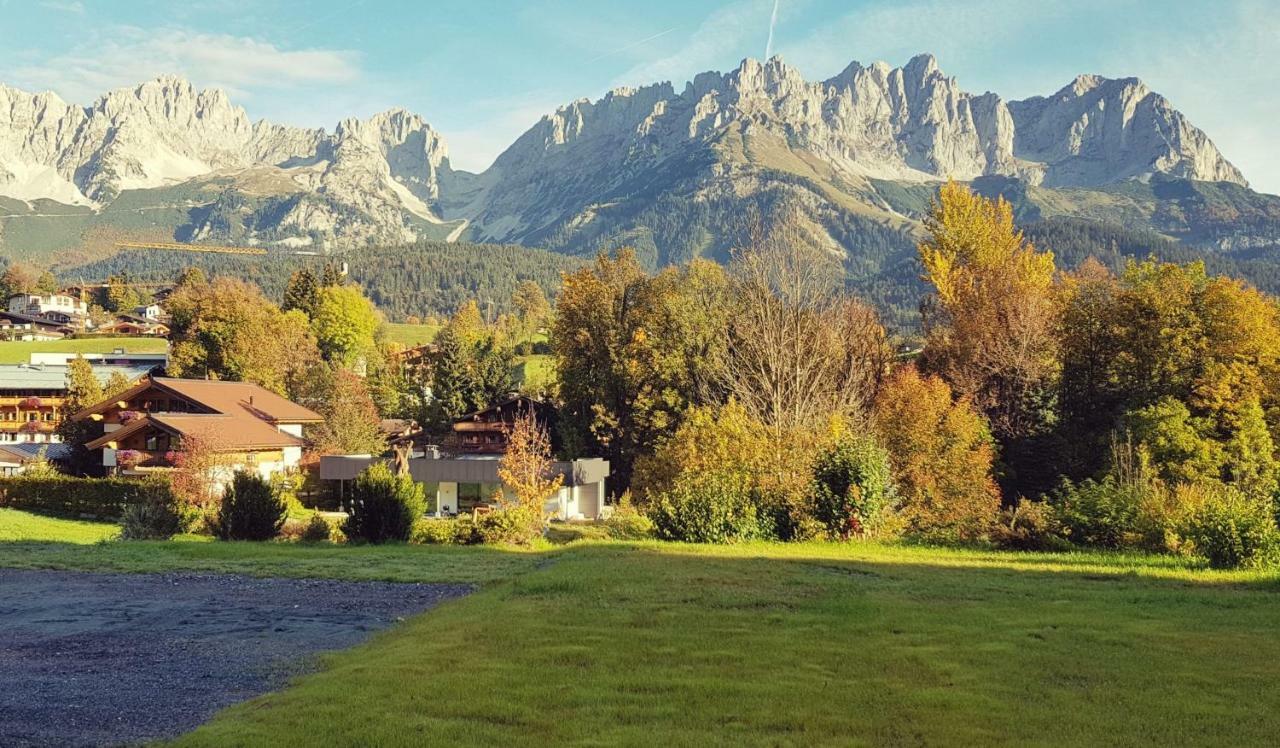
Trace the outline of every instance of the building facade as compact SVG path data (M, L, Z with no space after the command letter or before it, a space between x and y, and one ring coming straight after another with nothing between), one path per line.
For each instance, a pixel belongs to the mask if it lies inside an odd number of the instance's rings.
M60 441L56 432L62 419L71 415L65 412L64 407L68 392L69 364L15 364L0 366L0 443L23 443L52 444ZM149 374L152 369L149 365L115 365L90 363L96 377L104 386L115 373L121 374L129 381L134 382Z

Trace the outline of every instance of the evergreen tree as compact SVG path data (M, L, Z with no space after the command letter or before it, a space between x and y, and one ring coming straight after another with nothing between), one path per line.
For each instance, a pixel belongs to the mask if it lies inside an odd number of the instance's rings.
M283 298L282 309L286 311L296 309L301 311L309 317L314 315L319 302L319 288L317 280L311 270L305 267L291 273Z

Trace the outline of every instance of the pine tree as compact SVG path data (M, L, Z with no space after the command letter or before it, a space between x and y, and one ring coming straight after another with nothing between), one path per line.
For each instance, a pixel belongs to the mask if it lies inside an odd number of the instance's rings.
M283 297L282 310L287 311L295 309L302 311L309 317L313 316L319 301L319 286L313 273L307 268L302 268L291 274Z

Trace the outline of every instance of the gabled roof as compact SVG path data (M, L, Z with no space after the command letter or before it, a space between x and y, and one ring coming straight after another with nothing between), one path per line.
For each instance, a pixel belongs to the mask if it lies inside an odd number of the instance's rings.
M89 450L98 449L149 428L156 428L178 437L197 437L206 440L215 451L231 451L278 448L303 445L303 440L280 431L269 423L258 418L221 414L182 414L162 413L143 416L135 419L115 431L107 433L85 445Z
M156 377L145 380L135 387L77 413L73 418L77 420L111 409L116 402L129 400L151 388L157 388L204 406L216 413L240 417L250 416L255 420L276 424L285 423L316 423L324 420L320 415L309 409L288 400L254 383Z

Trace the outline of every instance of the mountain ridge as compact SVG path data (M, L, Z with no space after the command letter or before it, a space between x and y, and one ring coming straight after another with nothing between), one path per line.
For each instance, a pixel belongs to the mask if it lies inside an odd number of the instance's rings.
M631 242L655 265L726 254L745 210L772 211L782 202L800 206L818 238L853 261L866 235L918 230L920 200L912 196L946 179L1002 185L1012 179L1037 209L1112 220L1138 220L1167 236L1202 241L1208 249L1263 245L1280 236L1280 207L1256 192L1203 131L1138 79L1082 75L1049 96L1007 101L994 93L970 93L942 71L933 55L921 54L900 67L852 62L833 77L811 82L777 56L763 62L748 58L729 72L704 71L678 87L669 82L615 89L598 98L579 98L540 118L479 174L451 168L446 139L421 116L401 108L340 121L332 132L253 120L219 89L199 89L173 75L108 92L86 107L71 106L52 93L28 93L0 84L0 195L19 202L0 202L0 244L8 251L24 243L54 251L99 224L167 233L181 241L227 241L326 250L447 238L543 246L576 255ZM1241 231L1191 222L1220 220L1219 211L1179 203L1219 194L1249 220ZM1167 179L1223 184L1220 190L1157 188Z

